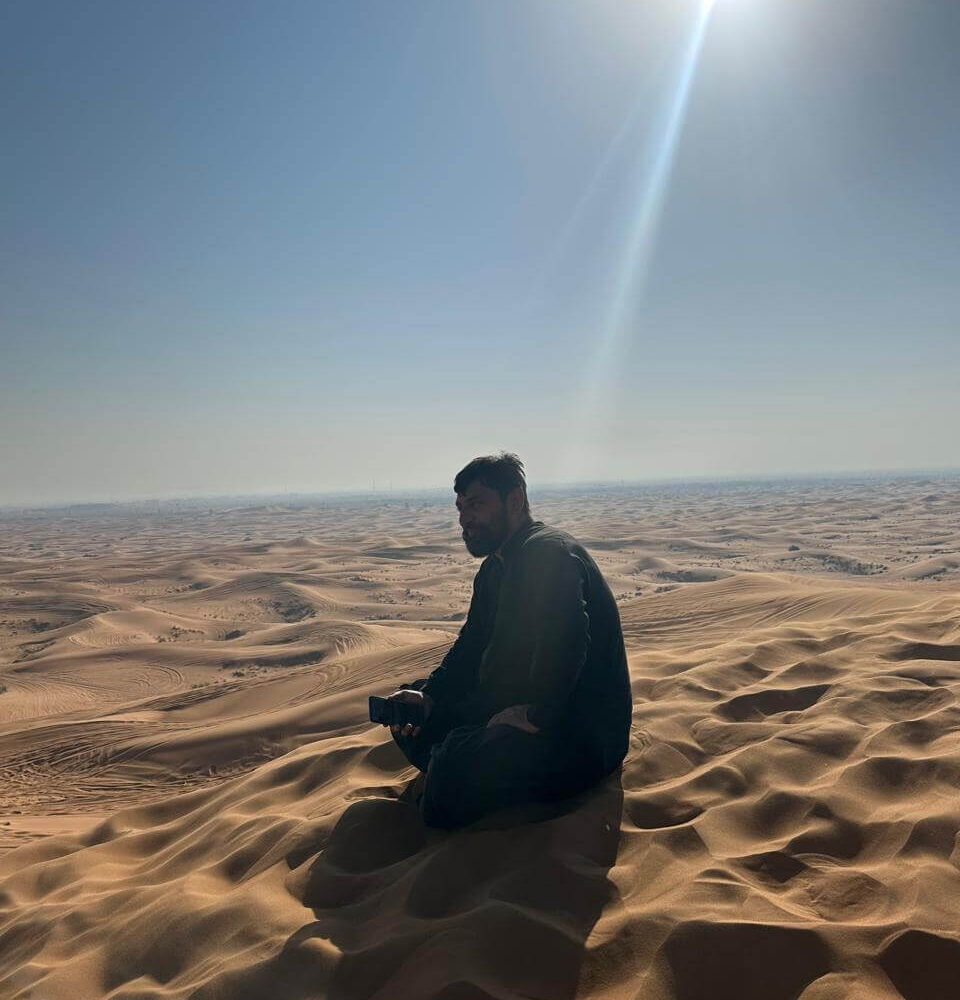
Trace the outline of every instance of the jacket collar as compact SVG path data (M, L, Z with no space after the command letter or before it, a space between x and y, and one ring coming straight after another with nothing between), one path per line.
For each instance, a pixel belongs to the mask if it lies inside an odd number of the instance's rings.
M517 529L501 546L497 553L505 565L510 563L525 540L535 529L542 527L544 522L540 521L534 520Z

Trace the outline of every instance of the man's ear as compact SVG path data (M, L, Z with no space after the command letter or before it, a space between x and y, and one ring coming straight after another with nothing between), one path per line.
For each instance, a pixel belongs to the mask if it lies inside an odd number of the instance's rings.
M506 501L508 514L514 517L518 516L523 512L524 506L524 495L522 487L517 486L508 493Z

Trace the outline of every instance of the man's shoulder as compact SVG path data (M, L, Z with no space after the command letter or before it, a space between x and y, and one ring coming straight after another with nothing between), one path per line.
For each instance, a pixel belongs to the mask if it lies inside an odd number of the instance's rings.
M567 555L579 555L586 552L578 541L568 532L553 526L538 522L525 537L517 554L526 560L551 560Z

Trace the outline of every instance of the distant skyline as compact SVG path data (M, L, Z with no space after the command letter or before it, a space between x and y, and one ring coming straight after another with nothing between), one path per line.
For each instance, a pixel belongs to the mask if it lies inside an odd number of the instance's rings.
M752 478L840 473L955 470L960 464L960 197L960 4L929 0L543 0L169 1L164 3L13 1L0 8L3 150L0 164L0 506L155 497L273 494L441 486L472 456L504 448L521 454L532 482Z

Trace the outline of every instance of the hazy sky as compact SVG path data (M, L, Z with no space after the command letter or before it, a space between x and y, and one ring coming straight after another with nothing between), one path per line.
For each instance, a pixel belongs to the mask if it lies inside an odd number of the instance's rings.
M446 484L470 456L503 447L521 453L532 481L960 466L960 3L952 0L718 0L713 8L679 0L268 0L6 1L0 8L0 504L139 496Z

